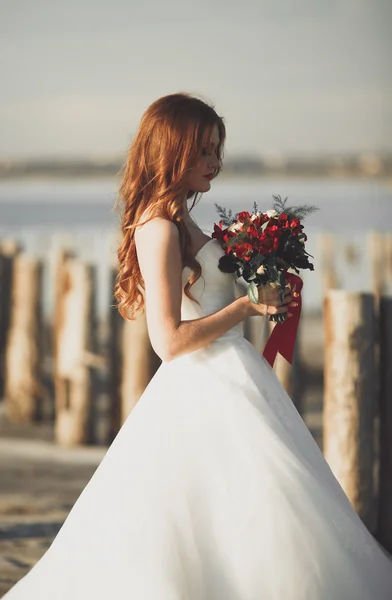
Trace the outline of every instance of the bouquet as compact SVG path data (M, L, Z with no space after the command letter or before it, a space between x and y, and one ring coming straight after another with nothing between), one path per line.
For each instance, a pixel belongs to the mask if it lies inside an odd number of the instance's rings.
M284 300L284 292L287 285L300 294L302 287L302 280L296 275L288 272L290 268L298 274L300 269L314 270L313 264L309 262L309 255L305 249L306 235L303 231L301 219L319 209L314 206L294 206L290 208L286 206L287 198L283 201L280 196L274 196L273 209L264 213L257 210L257 204L254 203L253 212L241 211L233 217L230 209L229 213L216 204L215 205L221 217L218 225L214 224L213 238L218 239L226 253L219 259L218 268L225 273L235 273L237 277L241 276L248 283L247 294L252 303L258 303L258 285L270 285L278 288L282 304ZM270 336L262 354L272 368L278 351L290 364L292 362L297 331L301 309L301 298L299 294L297 306L292 309L293 319L287 319L287 313L270 315L269 319L277 324Z
M229 212L215 204L221 218L218 225L214 223L214 230L212 237L219 240L226 253L219 260L219 269L226 273L235 273L237 277L241 276L248 283L247 294L252 303L258 303L258 285L270 285L278 288L282 304L284 299L284 290L289 281L288 270L292 269L298 274L300 269L307 269L314 270L313 264L309 262L309 255L305 249L306 235L303 231L304 227L301 221L305 216L317 210L316 206L294 206L290 208L286 206L287 198L283 201L280 196L274 196L273 209L264 213L257 210L257 204L254 202L252 214L246 211L238 212L233 218L231 208ZM270 315L270 320L279 323L287 319L287 313Z

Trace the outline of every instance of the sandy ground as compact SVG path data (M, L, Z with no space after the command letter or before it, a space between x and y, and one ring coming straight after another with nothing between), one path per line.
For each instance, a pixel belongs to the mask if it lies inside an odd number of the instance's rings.
M0 597L35 564L48 548L76 500L105 454L107 447L84 447L72 449L61 448L53 444L53 429L51 423L30 424L26 425L8 423L0 402ZM322 366L323 356L322 322L318 318L304 317L301 341L301 356L304 369L303 416L317 442L321 443Z
M100 447L73 449L64 449L57 447L50 441L38 438L48 436L48 427L37 426L29 428L10 427L3 416L2 421L2 438L0 442L0 480L1 484L0 505L0 595L4 594L9 587L30 569L46 550L63 523L72 506L106 452L106 448ZM7 426L10 437L4 437L4 426ZM29 435L34 437L26 439Z

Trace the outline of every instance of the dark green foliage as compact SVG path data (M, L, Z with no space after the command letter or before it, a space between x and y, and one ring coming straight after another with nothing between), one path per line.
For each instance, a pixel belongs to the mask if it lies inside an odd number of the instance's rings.
M233 217L231 208L227 213L227 209L222 207L215 203L216 210L217 210L221 220L224 227L227 227L233 223L236 219L238 213Z
M280 214L285 213L291 217L298 218L301 222L307 216L315 212L320 209L313 205L303 205L288 207L285 206L288 198L287 196L283 201L280 195L273 195L274 203L272 208Z

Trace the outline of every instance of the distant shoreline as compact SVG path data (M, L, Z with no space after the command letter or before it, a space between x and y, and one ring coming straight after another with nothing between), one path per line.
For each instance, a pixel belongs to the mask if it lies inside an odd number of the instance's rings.
M392 179L392 153L372 153L361 153L326 155L263 157L242 156L225 158L220 178L230 179L235 178L269 178L344 179L361 178L369 180L384 178ZM110 157L98 159L90 158L66 158L62 159L50 158L0 158L0 180L45 178L50 179L87 179L108 178L121 179L125 171L125 165L122 159L118 157Z
M261 173L231 172L222 172L218 175L220 180L245 179L249 180L282 179L292 180L295 179L332 180L337 181L342 180L358 180L383 182L388 185L392 185L392 174L378 175L373 175L361 173L322 173L302 172L298 173L276 172ZM76 173L55 173L49 172L25 173L13 173L5 175L0 173L0 182L22 181L75 180L116 180L120 181L121 175L96 172Z

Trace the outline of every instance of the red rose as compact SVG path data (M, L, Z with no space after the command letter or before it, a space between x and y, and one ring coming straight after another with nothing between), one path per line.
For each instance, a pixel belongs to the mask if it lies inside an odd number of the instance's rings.
M273 246L273 241L271 237L269 236L264 232L259 237L258 251L263 254L269 254Z
M290 227L290 222L287 218L287 220L281 222L281 224L280 224L282 229L289 229Z
M214 225L214 231L212 235L212 237L217 239L219 240L224 239L224 235L225 235L224 231L222 231L222 221L219 221L219 225L215 224Z
M251 256L250 257L250 253L248 257L248 253L252 252L253 248L252 244L251 244L247 242L243 241L239 243L235 243L233 246L235 253L238 258L244 258L244 260L250 260Z
M237 237L236 233L234 232L229 231L226 229L222 237L225 243L227 244L230 238Z
M246 219L250 219L251 217L250 213L246 211L240 211L237 216L237 220L243 223Z
M293 218L290 224L290 227L293 229L295 229L299 227L300 226L300 222L298 218Z
M257 238L258 237L258 233L254 226L252 225L251 225L247 228L246 233L251 239L253 238Z
M253 223L256 229L260 229L262 225L268 221L269 221L269 217L266 214L262 213L253 220Z

